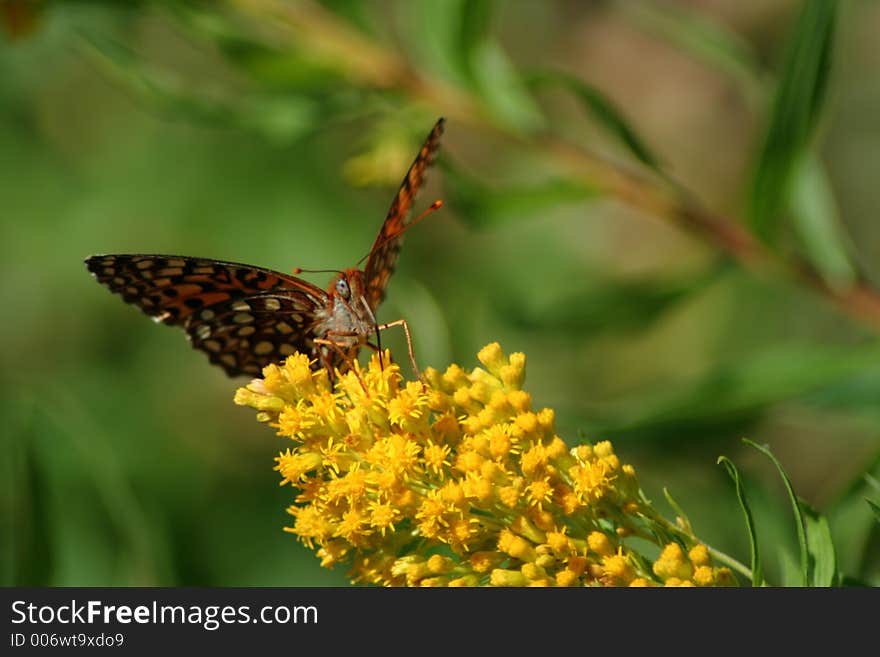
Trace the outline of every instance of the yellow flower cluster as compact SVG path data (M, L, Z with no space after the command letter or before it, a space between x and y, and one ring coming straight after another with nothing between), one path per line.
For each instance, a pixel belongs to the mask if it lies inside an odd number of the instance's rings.
M282 364L265 367L263 377L236 391L235 403L256 408L258 418L295 443L276 458L281 484L291 484L298 493L288 511L295 521L288 530L319 555L324 566L349 563L353 581L385 585L456 586L585 586L721 585L735 583L729 569L712 566L707 548L683 535L671 535L641 492L632 466L621 463L608 441L568 448L555 431L552 409L533 410L530 395L522 390L526 359L520 352L506 356L496 342L477 354L482 365L469 372L454 364L443 373L428 368L423 381L404 381L397 366L374 356L365 370L356 365L332 386L326 370L311 371L307 356L295 353ZM646 539L663 550L654 563L631 546L631 539Z

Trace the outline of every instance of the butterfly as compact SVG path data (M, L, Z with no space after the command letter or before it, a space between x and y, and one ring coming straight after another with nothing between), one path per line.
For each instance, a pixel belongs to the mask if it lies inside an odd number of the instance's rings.
M437 120L402 182L369 253L363 270L354 267L338 272L326 291L296 276L254 266L211 259L182 256L131 254L93 255L84 260L88 270L101 284L160 323L182 327L194 348L207 354L209 360L231 376L259 375L263 367L296 352L310 354L313 369L326 368L330 373L347 370L365 345L381 353L380 346L368 342L374 333L378 344L380 331L396 326L403 327L415 375L420 376L414 357L410 330L405 319L379 325L374 314L385 296L385 289L396 266L405 230L442 203L437 201L415 220L408 221L412 205L438 149L445 122Z

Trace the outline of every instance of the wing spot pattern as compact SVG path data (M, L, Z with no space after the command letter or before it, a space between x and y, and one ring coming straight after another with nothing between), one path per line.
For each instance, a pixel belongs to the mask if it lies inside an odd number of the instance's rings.
M274 351L274 346L271 342L267 341L260 341L254 345L253 349L254 353L261 356L266 355Z

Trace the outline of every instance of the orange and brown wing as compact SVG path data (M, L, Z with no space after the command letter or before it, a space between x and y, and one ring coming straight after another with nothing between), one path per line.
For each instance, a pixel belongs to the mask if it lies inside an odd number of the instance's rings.
M439 147L445 121L442 117L436 123L404 178L396 196L393 201L371 250L365 267L367 300L374 311L385 297L385 288L394 270L402 244L403 236L409 214L416 196L425 179L427 169L431 164Z
M242 264L190 257L157 255L97 255L86 259L87 268L98 281L157 321L183 327L194 348L205 352L211 361L224 369L230 376L258 374L264 365L281 360L295 350L311 354L313 350L312 334L316 313L326 302L326 293L308 282L274 271Z

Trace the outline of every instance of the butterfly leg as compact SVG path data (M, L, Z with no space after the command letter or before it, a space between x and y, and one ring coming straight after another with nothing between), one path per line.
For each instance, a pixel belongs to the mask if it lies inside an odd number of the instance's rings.
M398 326L402 326L406 337L408 353L413 370L419 380L424 384L425 381L417 364L415 359L411 333L407 321L402 319L388 323L379 325L377 328L379 331Z
M343 362L347 362L350 368L358 379L365 393L368 392L365 384L357 368L352 366L352 358L345 352L340 344L332 339L322 338L314 338L314 343L318 345L324 345L334 350ZM321 358L322 364L329 374L331 385L335 383L335 374L333 366L325 357L322 351ZM333 335L346 336L354 334L346 334L330 331L325 334L329 336Z

